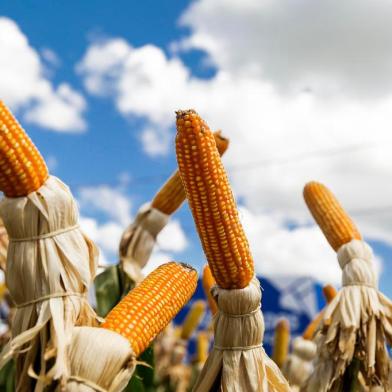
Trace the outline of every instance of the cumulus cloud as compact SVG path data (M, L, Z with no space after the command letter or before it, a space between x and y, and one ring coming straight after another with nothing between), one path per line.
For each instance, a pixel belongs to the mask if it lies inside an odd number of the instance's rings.
M68 83L62 83L57 87L47 78L45 65L38 51L30 45L27 38L13 20L5 17L0 17L0 50L2 54L0 58L0 84L1 98L15 110L22 111L25 115L26 120L47 129L60 132L79 132L85 130L86 124L83 118L83 113L86 107L86 103L82 95L76 91ZM49 53L47 48L43 55L47 61ZM53 52L50 61L54 61Z
M251 222L272 241L253 240L264 273L282 270L290 260L289 253L296 254L300 264L299 271L320 277L317 265L309 261L318 258L325 260L333 256L315 227L308 226L312 220L302 199L302 188L307 181L315 179L326 183L351 213L366 238L392 243L392 217L391 192L385 185L392 172L392 158L390 151L392 140L391 126L392 94L389 82L381 83L390 60L386 48L390 38L382 18L391 19L387 2L351 1L344 5L334 1L319 6L320 15L312 19L316 7L304 0L298 6L286 31L283 27L292 7L288 2L220 1L202 1L193 2L180 21L190 27L190 35L176 44L178 48L202 48L217 67L216 75L208 79L197 78L181 60L180 53L168 55L160 48L149 45L137 48L121 38L92 43L78 67L89 93L96 94L107 91L121 114L143 117L148 123L141 138L149 155L173 151L174 109L194 107L204 117L213 129L220 128L231 140L231 146L224 158L236 195L254 217ZM369 35L359 50L358 37L351 37L355 42L349 54L347 42L340 42L336 31L332 31L325 54L328 59L316 58L328 39L320 33L321 26L312 27L312 23L321 24L330 18L332 27L343 18L356 33L363 22ZM289 50L290 61L280 65L279 48L282 56L296 38L289 36L296 25L302 31L297 33L309 39ZM331 262L323 274L334 281L338 275L338 266ZM350 59L359 55L361 48L365 60L351 70ZM371 28L373 22L363 18L366 10L378 20L379 30ZM272 58L267 58L269 53L263 46L271 44ZM262 227L267 227L275 233L272 239ZM171 142L165 149L162 134ZM341 38L345 39L344 26L340 26ZM356 11L360 22L354 27ZM258 20L264 33L257 29ZM331 65L333 55L338 63ZM321 48L314 49L316 40ZM303 16L299 10L308 9ZM288 230L292 223L296 230ZM335 18L340 9L343 14ZM365 91L370 94L363 100ZM381 34L378 41L374 34ZM283 241L288 247L279 246ZM377 61L369 60L373 56Z
M78 200L83 211L90 212L103 213L106 217L115 221L123 225L124 228L131 222L131 205L130 198L125 195L121 190L104 185L101 185L96 187L84 187L79 190L78 196Z
M390 50L392 43L392 4L387 0L374 1L368 0L360 0L316 2L309 0L294 1L289 0L275 1L270 0L264 1L250 0L238 2L231 0L202 0L194 2L182 16L179 23L191 29L191 34L176 44L176 48L187 49L197 48L206 51L210 60L222 69L235 73L252 73L260 76L286 91L299 91L306 88L324 94L338 93L366 96L384 96L390 94L392 85L389 75L392 64L392 54Z
M179 221L175 219L172 219L159 234L157 238L157 247L160 251L171 252L181 252L185 250L188 244L187 239Z

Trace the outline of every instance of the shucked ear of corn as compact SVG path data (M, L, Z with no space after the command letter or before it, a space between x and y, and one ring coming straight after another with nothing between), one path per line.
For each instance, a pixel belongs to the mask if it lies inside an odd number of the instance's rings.
M191 307L182 325L181 334L181 339L187 340L191 337L193 333L197 328L204 317L205 311L206 306L204 300L200 300L193 302Z
M0 213L9 236L6 275L7 288L16 306L15 316L12 325L12 340L4 347L0 357L0 367L14 356L16 360L16 391L40 391L54 379L63 379L68 372L68 359L66 353L66 348L74 326L80 324L91 325L96 323L96 314L87 302L87 292L96 270L98 253L96 247L81 231L78 224L78 212L76 203L68 187L55 177L49 176L46 166L41 156L26 134L2 102L0 105L0 188L7 195L0 203ZM32 379L34 373L37 380Z
M284 319L279 320L275 328L274 342L272 358L277 365L282 369L287 357L290 340L290 326L288 320Z
M41 155L31 140L6 106L0 99L0 189L8 197L16 197L25 196L30 193L37 190L47 179L49 175L47 167Z
M103 390L113 392L120 392L125 388L132 375L136 365L136 357L144 351L155 337L166 327L171 320L188 301L196 289L197 281L197 272L188 265L171 262L159 267L146 277L143 281L118 303L108 315L100 328L90 328L82 327L74 331L72 344L70 348L71 371L66 390L70 392L90 392Z
M156 335L163 330L170 321L189 300L196 288L197 282L197 274L195 270L188 265L175 263L168 263L158 268L154 271L126 296L120 302L107 316L105 321L101 326L120 334L128 339L136 356L143 352L148 346Z
M264 332L264 323L260 308L261 294L260 284L254 276L254 266L248 243L241 225L235 203L226 174L216 149L214 137L208 127L194 110L177 112L177 128L176 147L179 169L187 197L206 256L217 284L212 290L219 309L214 319L214 346L194 386L194 392L203 392L211 390L266 391L274 392L288 391L289 387L276 365L267 356L261 346Z
M361 235L352 220L343 209L339 202L328 188L322 184L317 182L309 182L304 189L304 199L311 213L333 249L336 251L343 245L354 239L361 240Z
M182 204L185 200L186 196L179 172L177 170L168 180L158 192L155 196L151 204L152 207L155 208L163 213L168 215L172 215ZM229 140L222 135L221 131L216 131L214 135L218 152L221 156L225 153L229 145Z
M385 390L389 390L388 378L390 370L389 358L385 343L392 344L392 302L378 291L376 275L374 267L372 250L365 242L360 240L361 236L351 219L344 211L332 193L323 184L313 182L306 185L304 191L305 200L315 219L321 228L332 247L336 250L339 264L342 270L342 288L325 310L317 339L318 349L318 355L315 361L315 370L311 375L304 390L324 392L342 388L348 373L349 366L354 362L359 362L363 379L368 387L381 385ZM358 372L353 372L349 377L353 383L358 377Z
M206 264L203 269L202 280L203 287L205 295L207 299L212 315L215 315L218 309L217 306L215 299L212 297L211 290L214 285L216 285L216 281L212 275L210 267Z
M248 285L254 274L254 265L248 242L240 222L236 206L227 176L218 153L214 137L208 126L194 110L177 111L177 126L176 147L179 170L202 245L216 282L221 288L230 289L244 288Z

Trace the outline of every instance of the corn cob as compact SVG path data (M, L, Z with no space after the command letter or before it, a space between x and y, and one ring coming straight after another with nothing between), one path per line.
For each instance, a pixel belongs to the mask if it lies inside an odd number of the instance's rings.
M203 269L202 279L202 283L203 287L212 315L215 315L218 309L217 304L211 293L211 289L215 284L216 286L216 281L212 275L211 270L208 264L206 264Z
M187 265L178 263L170 262L159 267L150 274L135 288L116 305L108 314L102 327L116 332L129 340L134 353L137 356L145 350L158 333L162 331L171 320L178 312L189 300L195 290L197 283L197 273L193 268Z
M311 213L324 234L326 238L334 250L336 251L343 245L354 239L361 239L361 235L351 219L344 210L338 201L329 189L321 183L315 182L309 182L304 189L304 199Z
M201 321L205 313L206 304L202 299L197 301L193 302L192 306L187 315L183 323L181 331L181 339L188 340L197 328Z
M216 144L212 133L206 124L194 110L177 112L177 128L176 147L179 170L196 225L207 259L217 283L223 289L238 289L246 287L254 275L254 265L248 242L239 219L236 205L227 176L216 148Z
M174 213L181 205L185 201L186 197L185 192L178 169L168 180L158 192L151 203L152 207L157 209L165 214L170 215ZM221 135L221 131L214 132L214 136L219 154L222 156L227 149L229 144L229 140Z
M209 335L205 332L200 332L197 337L197 362L203 364L207 360L209 349Z
M284 319L280 319L276 325L275 330L273 352L272 357L273 361L277 364L280 369L285 362L287 357L290 339L290 326L288 320Z
M322 310L309 324L305 330L303 334L303 338L306 340L312 340L315 333L322 320L324 313ZM325 285L323 288L323 293L326 300L327 304L331 303L332 301L335 297L337 293L336 289L333 286L329 285Z
M328 284L323 287L323 294L326 301L328 305L335 297L337 293L336 289L331 285Z
M25 196L30 193L37 190L45 182L49 175L47 167L44 160L31 140L9 110L0 99L0 189L8 197L16 197Z

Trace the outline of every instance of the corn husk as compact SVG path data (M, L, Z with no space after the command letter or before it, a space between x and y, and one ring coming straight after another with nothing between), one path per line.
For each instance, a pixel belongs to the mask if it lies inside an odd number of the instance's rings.
M78 228L78 212L76 204L68 187L55 177L51 176L39 189L25 197L3 199L0 204L0 213L10 238L8 250L6 273L6 282L10 293L17 307L12 327L12 338L1 354L0 367L13 356L17 357L17 391L41 391L43 387L53 379L59 379L67 376L69 370L66 352L75 325L93 325L97 317L86 299L88 289L95 275L98 255L96 247ZM39 379L35 386L28 374Z
M0 218L0 269L4 271L5 271L6 267L7 254L8 244L8 235L5 227L4 226L3 222Z
M315 362L315 370L309 379L304 390L309 391L338 391L341 386L343 377L352 360L356 358L362 363L361 372L366 384L370 386L380 385L387 390L391 387L388 380L390 369L389 357L385 343L392 344L392 304L390 300L378 291L373 262L372 250L365 242L358 240L353 240L338 249L338 260L342 270L342 288L334 299L327 307L324 313L320 332L317 338L318 356Z
M261 293L259 281L254 277L249 285L242 289L228 290L222 289L217 286L213 287L213 294L217 302L219 310L215 317L214 331L215 335L214 346L196 383L193 391L198 392L209 391L217 382L222 391L232 392L239 391L281 392L290 390L288 385L277 366L266 354L262 346L264 331L264 323L262 313L260 309Z
M120 242L120 264L123 270L133 282L140 282L144 277L141 271L150 258L158 234L166 225L169 219L169 216L150 206L150 204L145 204L140 208L134 221L124 232Z
M127 339L119 334L104 328L82 327L74 328L71 344L69 348L70 372L70 376L67 380L65 390L69 392L120 392L126 387L136 367L136 360L129 343ZM62 388L59 386L58 391L60 392Z
M313 370L313 366L312 362L316 355L317 351L317 346L313 341L305 339L302 337L298 337L293 340L292 351L289 356L285 364L284 363L283 373L289 382L290 386L299 388L303 385L309 377Z

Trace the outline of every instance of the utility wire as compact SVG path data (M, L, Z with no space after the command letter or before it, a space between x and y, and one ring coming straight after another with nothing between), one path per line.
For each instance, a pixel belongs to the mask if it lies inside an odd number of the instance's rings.
M381 146L385 146L385 144L381 145L377 143L368 143L364 144L357 144L345 146L339 148L327 149L323 149L300 153L286 158L282 157L244 163L226 166L227 170L232 172L244 170L250 170L263 167L279 166L287 164L300 162L305 160L314 158L319 159L360 151ZM129 181L122 185L123 186L128 187L138 185L150 185L159 181L162 182L166 180L173 172L169 173L165 173L146 175L130 178ZM70 186L75 188L82 187L105 185L122 186L120 181L107 181L103 183L78 184L69 182Z

